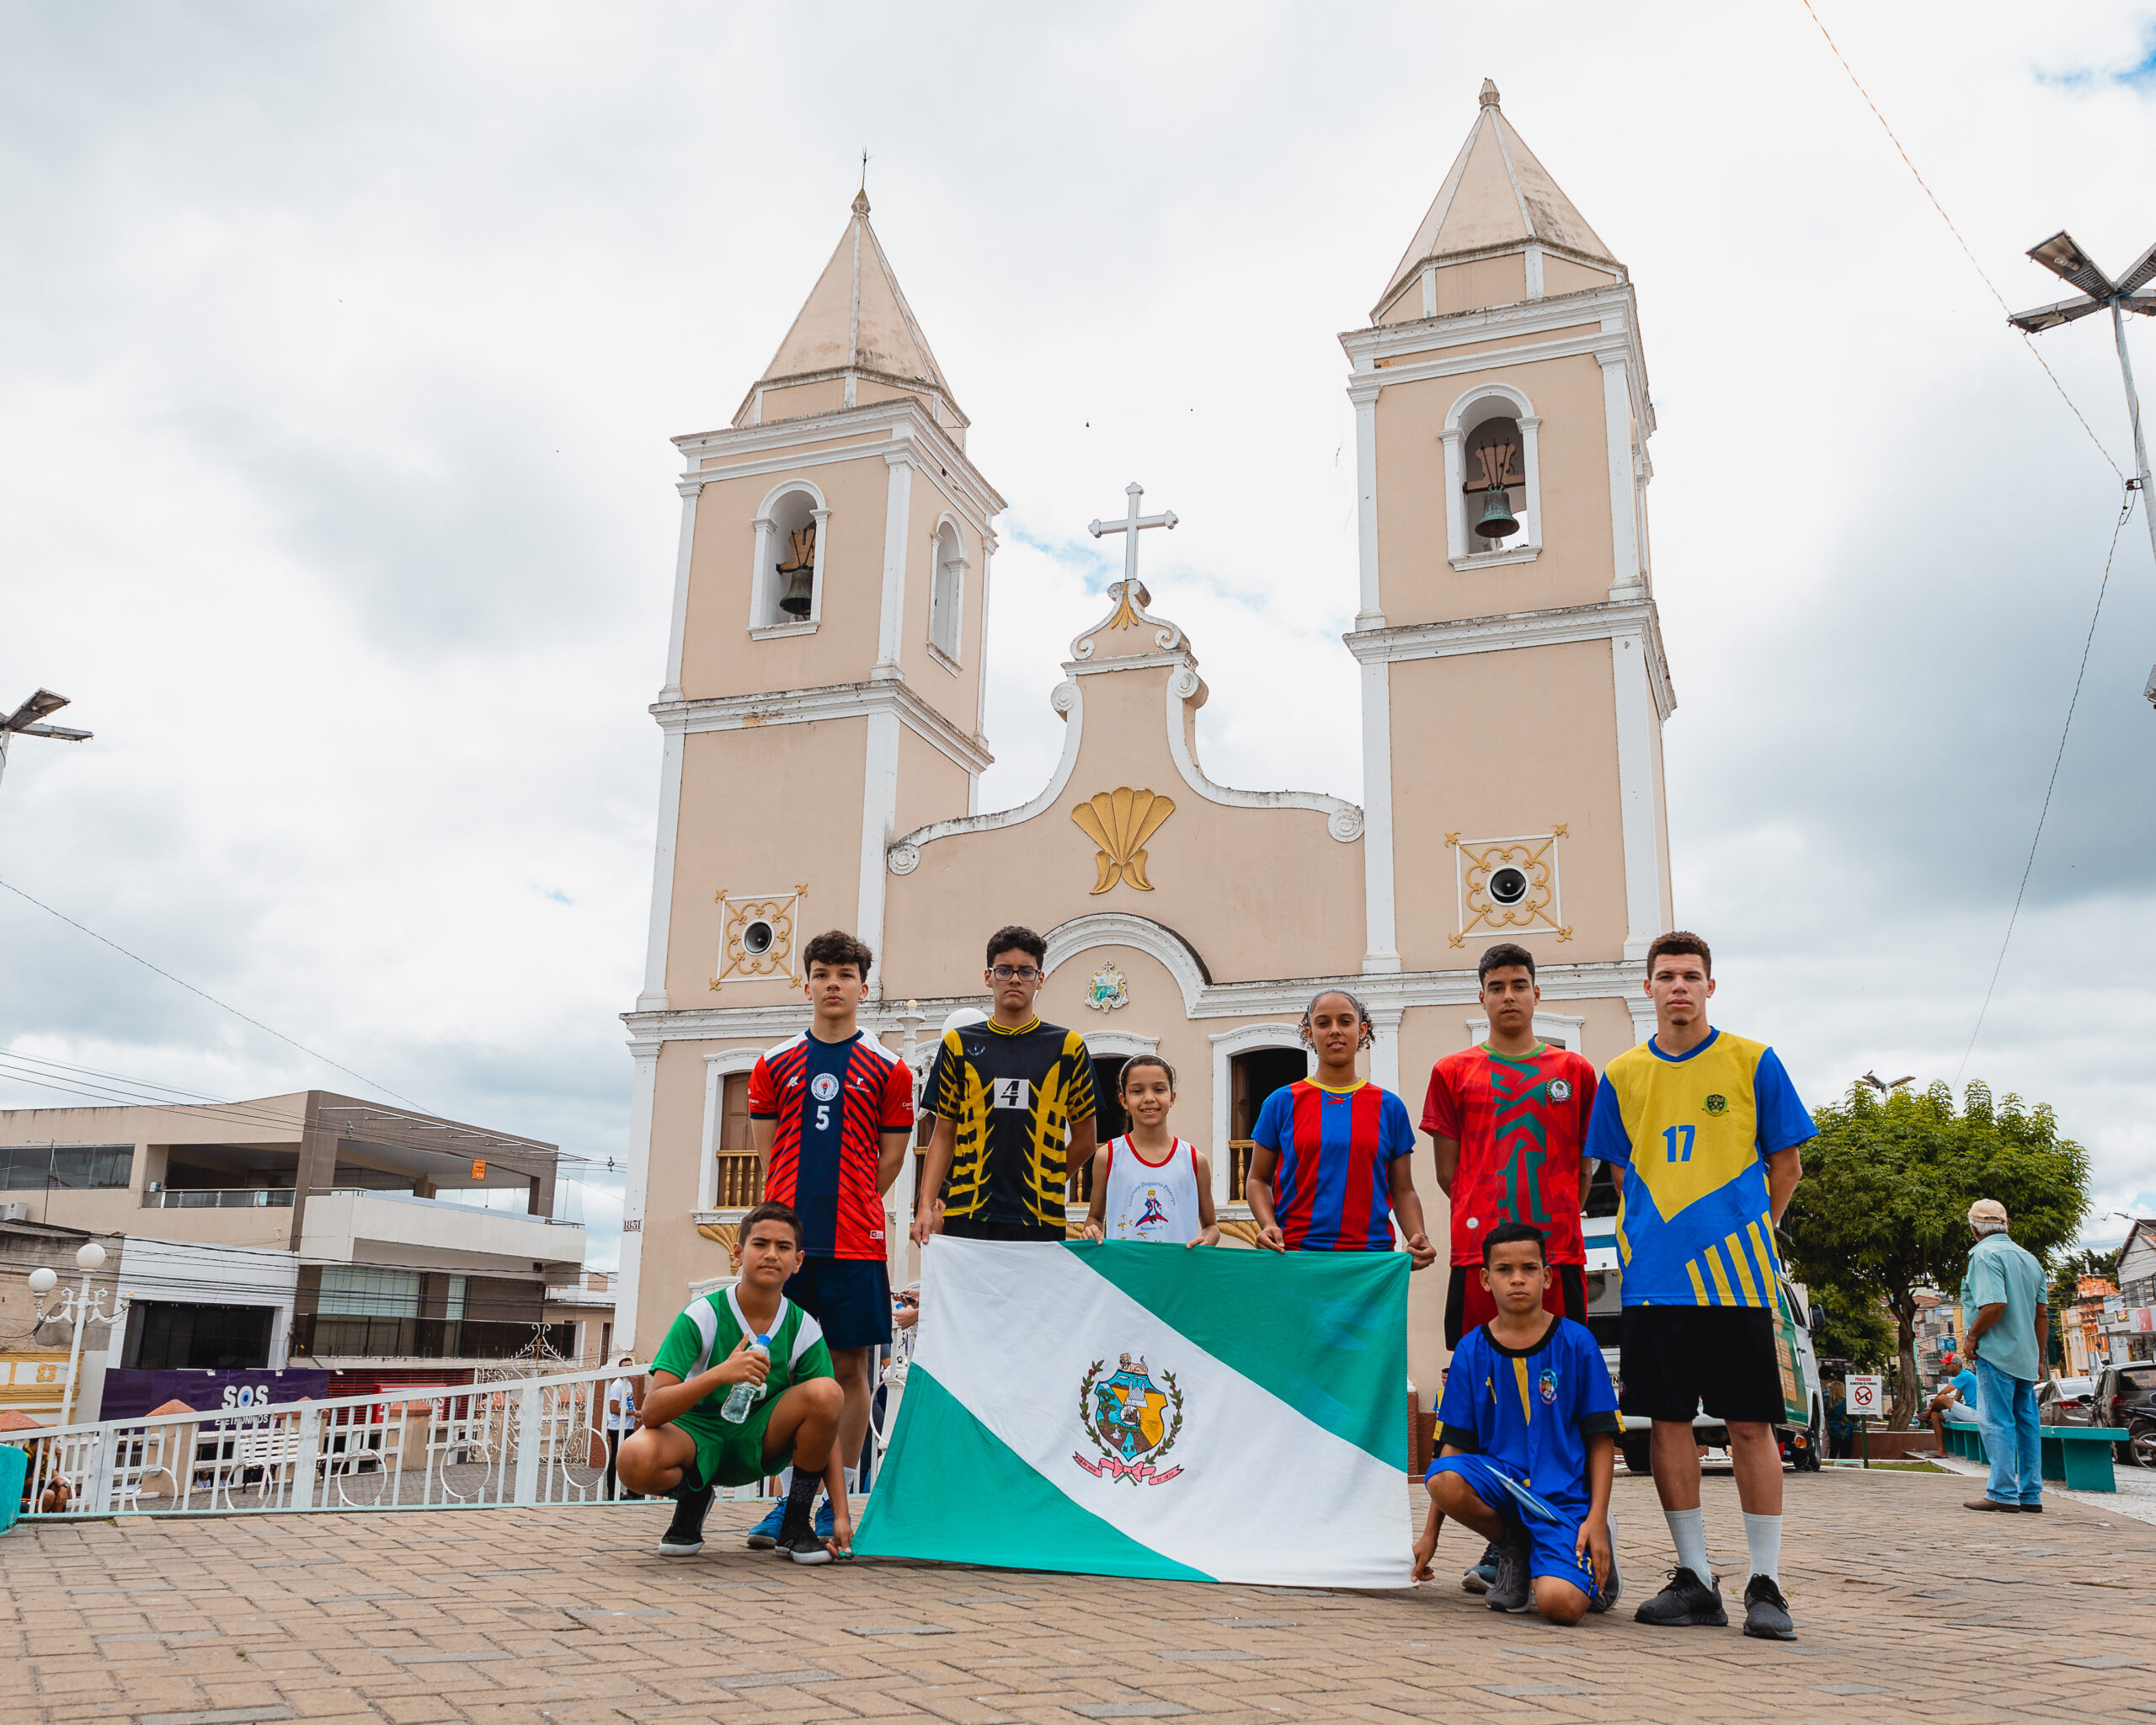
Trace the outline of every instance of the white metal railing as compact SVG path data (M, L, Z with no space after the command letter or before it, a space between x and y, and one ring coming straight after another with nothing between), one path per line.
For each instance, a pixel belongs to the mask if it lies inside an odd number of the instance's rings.
M624 1372L609 1368L482 1384L393 1388L366 1396L154 1416L0 1434L0 1441L29 1450L24 1513L43 1519L304 1510L385 1510L595 1503L604 1500L606 1386ZM729 1498L764 1496L762 1483L720 1493ZM41 1508L48 1492L55 1493L56 1509Z

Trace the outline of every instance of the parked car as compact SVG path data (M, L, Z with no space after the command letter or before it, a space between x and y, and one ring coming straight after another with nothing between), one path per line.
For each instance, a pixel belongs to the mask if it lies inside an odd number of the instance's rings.
M2129 1437L2116 1446L2118 1460L2156 1468L2156 1363L2137 1363L2107 1367L2097 1377L2086 1401L2090 1416L2087 1423L2127 1429Z
M2089 1399L2096 1381L2089 1375L2053 1378L2039 1385L2037 1393L2039 1424L2058 1425L2091 1425Z

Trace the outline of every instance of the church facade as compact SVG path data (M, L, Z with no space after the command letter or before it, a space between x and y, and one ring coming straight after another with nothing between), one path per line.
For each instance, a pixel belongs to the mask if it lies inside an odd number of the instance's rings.
M1652 414L1630 277L1511 127L1487 83L1473 128L1364 327L1343 335L1359 473L1358 613L1343 644L1360 665L1364 800L1218 784L1202 764L1197 717L1208 696L1195 645L1134 575L1145 519L1135 486L1120 533L1127 565L1045 696L1065 729L1050 780L1021 807L982 810L984 670L1000 493L965 454L967 423L870 225L866 197L774 359L724 429L682 438L681 527L665 685L652 710L664 738L654 895L643 991L626 1018L636 1074L618 1326L641 1353L654 1347L691 1288L728 1273L734 1225L755 1194L744 1090L756 1055L805 1024L798 953L819 929L849 927L878 954L864 1026L924 1067L948 1011L982 1004L982 943L1001 923L1028 923L1049 945L1041 1015L1084 1033L1107 1097L1121 1060L1157 1050L1177 1069L1177 1130L1208 1149L1230 1245L1252 1232L1240 1200L1251 1128L1266 1094L1307 1070L1296 1027L1309 997L1326 980L1353 988L1376 1020L1367 1074L1419 1108L1432 1063L1483 1035L1474 965L1494 940L1528 944L1541 969L1541 1034L1604 1064L1652 1028L1641 973L1646 943L1672 923L1661 736L1673 703L1652 590L1645 503ZM1410 1364L1427 1406L1442 1364L1443 1266L1412 1279ZM910 1277L904 1181L892 1199L894 1281ZM1447 1207L1421 1156L1417 1182L1442 1248Z

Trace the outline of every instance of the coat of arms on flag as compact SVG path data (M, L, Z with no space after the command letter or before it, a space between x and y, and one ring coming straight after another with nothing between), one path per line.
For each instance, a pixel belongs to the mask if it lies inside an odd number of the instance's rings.
M1121 1354L1118 1370L1102 1379L1106 1360L1095 1360L1079 1389L1080 1421L1102 1457L1097 1463L1074 1453L1073 1462L1097 1477L1150 1485L1163 1484L1182 1473L1181 1466L1161 1471L1156 1465L1174 1446L1183 1423L1183 1397L1172 1374L1163 1369L1159 1375L1166 1391L1155 1386L1142 1355L1134 1362L1128 1353Z

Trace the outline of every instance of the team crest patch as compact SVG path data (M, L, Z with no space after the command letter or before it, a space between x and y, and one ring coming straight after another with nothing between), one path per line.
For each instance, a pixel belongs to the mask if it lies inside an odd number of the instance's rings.
M1721 1115L1726 1112L1727 1106L1726 1097L1718 1093L1708 1095L1705 1100L1705 1110L1710 1115Z
M1545 1367L1540 1373L1538 1385L1540 1399L1545 1404L1554 1404L1557 1392L1557 1377L1554 1368Z
M824 1072L817 1075L809 1086L812 1096L819 1101L828 1102L838 1095L841 1087L839 1079L834 1073Z
M1102 1457L1097 1462L1074 1452L1074 1463L1097 1477L1146 1485L1163 1484L1183 1472L1181 1465L1161 1471L1157 1464L1175 1447L1183 1421L1183 1397L1171 1373L1161 1370L1157 1386L1145 1359L1123 1354L1115 1371L1107 1373L1104 1359L1094 1362L1079 1387L1080 1423Z
M1569 1100L1572 1093L1572 1088L1568 1080L1560 1078L1551 1081L1548 1086L1548 1094L1552 1101L1561 1103Z

